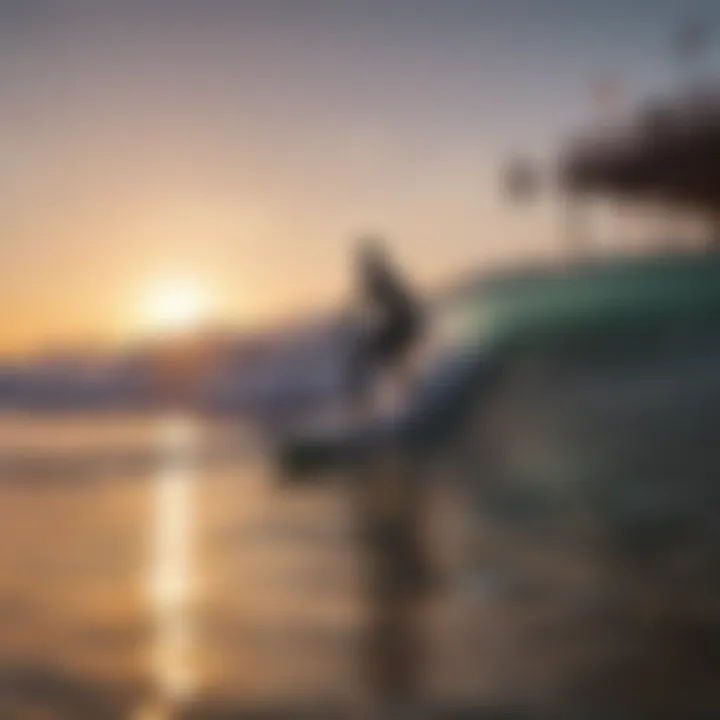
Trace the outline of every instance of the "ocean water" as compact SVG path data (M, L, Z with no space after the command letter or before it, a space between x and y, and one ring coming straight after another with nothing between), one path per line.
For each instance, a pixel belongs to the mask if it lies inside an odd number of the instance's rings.
M190 417L76 416L5 416L0 419L0 718L90 717L159 718L192 713L201 716L238 708L320 703L347 705L355 691L352 646L358 631L358 591L346 494L338 486L290 493L277 483L262 443L240 424L213 423Z
M513 613L485 610L500 598L517 592L495 562L478 574L463 572L462 531L469 524L446 487L427 502L435 525L427 547L437 578L448 586L433 602L400 604L367 582L377 569L361 540L364 534L351 478L340 475L297 486L284 482L263 439L242 423L211 421L193 416L75 415L7 415L0 417L0 718L112 718L321 717L370 716L381 686L404 684L403 695L475 709L478 703L510 702L517 689L507 669L514 661L502 642Z
M703 556L697 545L669 547L660 572L628 561L623 548L602 546L599 529L583 516L563 518L564 535L540 530L533 522L508 523L507 515L528 510L503 503L497 512L471 500L449 464L425 470L436 480L427 485L424 539L432 592L402 603L382 584L368 584L379 558L369 555L351 476L337 475L297 486L282 481L265 440L245 424L180 415L50 416L0 415L0 719L103 718L389 717L367 710L394 683L423 707L449 710L442 717L537 717L683 717L694 708L711 717L720 705L717 692L718 584L710 572L716 555Z

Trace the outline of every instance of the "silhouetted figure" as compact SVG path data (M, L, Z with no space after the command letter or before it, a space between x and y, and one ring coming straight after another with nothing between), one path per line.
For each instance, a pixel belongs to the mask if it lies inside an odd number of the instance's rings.
M401 370L412 347L418 338L422 326L420 309L411 292L381 246L380 241L373 238L366 238L361 242L356 261L361 304L362 324L351 354L348 381L351 398L356 402L367 396L371 384L380 370L387 369L394 371Z

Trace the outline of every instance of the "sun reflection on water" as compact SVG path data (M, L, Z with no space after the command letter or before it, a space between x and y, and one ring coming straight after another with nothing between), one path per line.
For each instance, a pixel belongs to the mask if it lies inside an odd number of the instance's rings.
M197 426L188 418L174 417L163 422L159 439L161 454L159 469L153 485L153 532L148 584L149 600L152 612L154 633L151 660L151 669L156 693L150 704L140 709L136 717L143 720L159 720L169 717L175 705L189 698L195 688L196 678L191 657L193 641L193 630L188 611L188 601L193 590L193 573L191 565L193 526L193 494L195 482L194 452L197 439Z

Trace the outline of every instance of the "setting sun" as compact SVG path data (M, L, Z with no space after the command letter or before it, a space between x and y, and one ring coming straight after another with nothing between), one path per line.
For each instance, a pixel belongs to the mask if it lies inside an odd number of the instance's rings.
M167 280L159 283L151 289L144 300L143 309L144 322L152 330L162 332L174 332L188 330L197 326L205 317L208 311L207 298L199 286L187 280Z

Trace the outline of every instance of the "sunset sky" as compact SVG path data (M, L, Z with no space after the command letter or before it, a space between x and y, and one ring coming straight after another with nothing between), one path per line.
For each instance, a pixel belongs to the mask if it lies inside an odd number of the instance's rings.
M0 288L4 317L0 351L13 351L64 339L131 338L166 299L151 300L162 283L181 283L202 299L201 315L243 327L340 302L348 288L348 252L354 235L367 229L383 233L420 284L432 284L472 266L557 251L560 240L554 215L542 206L518 213L499 194L499 168L516 152L549 159L566 133L598 117L593 88L605 77L616 83L629 102L673 81L672 32L691 12L712 13L713 3L654 0L132 0L76 2L0 1L0 204Z

